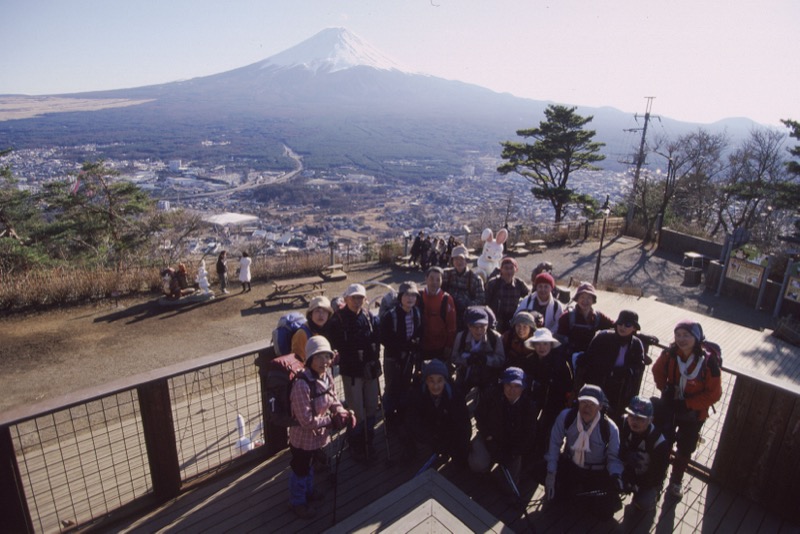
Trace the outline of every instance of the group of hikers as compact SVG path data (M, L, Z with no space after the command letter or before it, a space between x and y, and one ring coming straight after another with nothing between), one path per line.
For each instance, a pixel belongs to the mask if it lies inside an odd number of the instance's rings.
M518 265L512 257L502 258L499 272L486 283L467 266L467 249L457 245L451 252L452 267L428 266L423 288L411 281L400 284L398 292L383 299L381 312L370 311L365 286L353 283L333 303L323 295L310 301L304 326L293 333L290 357L303 365L290 389L289 400L292 422L287 434L291 455L290 506L299 517L313 517L312 502L323 497L313 483L314 471L327 460L321 452L334 433L343 431L349 453L359 462L369 462L378 456L374 443L376 417L382 411L388 439L398 440L404 461L439 459L483 474L498 465L515 491L522 478L543 484L547 501L579 505L606 521L621 508L621 493L633 493L632 506L645 512L656 507L672 457L667 493L676 499L682 496L683 478L710 407L721 398L719 353L711 351L699 323L686 320L674 325L674 340L653 363L646 354L657 339L642 334L637 312L623 309L615 320L595 308L598 296L591 283L581 283L567 306L559 300L555 281L548 269L536 268L531 277L531 287L517 277ZM642 379L648 363L661 397L648 398L638 395ZM343 400L335 391L332 368L337 365L344 392Z
M453 248L460 244L452 234L446 241L444 238L430 235L425 235L423 231L419 231L412 244L410 251L409 263L414 266L418 266L425 272L429 266L435 266L446 267L450 261Z

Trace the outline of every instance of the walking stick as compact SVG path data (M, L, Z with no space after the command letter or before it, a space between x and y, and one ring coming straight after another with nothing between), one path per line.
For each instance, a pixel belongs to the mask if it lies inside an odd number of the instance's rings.
M500 465L507 482L512 490L520 507L522 508L524 516L531 532L535 533L535 529L527 510L527 505L523 501L521 494L508 469L505 465L501 464Z
M388 429L388 425L384 406L384 402L381 388L380 383L380 378L376 378L377 382L379 398L381 413L384 425L384 435L386 447L386 452L387 456L386 463L387 467L392 465L391 455L389 446Z
M333 518L332 525L336 524L337 503L338 489L338 476L342 453L346 439L343 437L343 433L341 430L338 435L339 442L339 447L335 458L336 462L333 478L334 486L333 509Z
M430 457L425 463L419 471L415 474L413 478L415 478L424 472L431 467L432 464L438 459L439 455L438 453L433 453Z

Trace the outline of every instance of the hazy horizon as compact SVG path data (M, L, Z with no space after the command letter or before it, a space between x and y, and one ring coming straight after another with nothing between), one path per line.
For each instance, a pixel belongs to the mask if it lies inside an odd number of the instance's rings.
M683 121L708 124L725 118L746 117L763 124L780 126L780 119L800 119L800 107L793 94L800 75L800 59L789 51L787 39L800 17L800 3L784 0L768 0L763 3L618 0L612 3L593 3L565 0L553 4L537 0L513 0L499 4L475 0L425 0L384 2L379 5L349 0L333 3L322 0L291 2L233 0L224 4L203 0L120 2L77 0L73 2L6 0L0 22L0 44L6 52L0 60L0 94L61 94L143 86L215 74L257 62L288 49L328 27L347 27L390 58L414 71L471 83L526 98L590 107L610 106L631 113L644 113L647 96L655 96L652 113Z

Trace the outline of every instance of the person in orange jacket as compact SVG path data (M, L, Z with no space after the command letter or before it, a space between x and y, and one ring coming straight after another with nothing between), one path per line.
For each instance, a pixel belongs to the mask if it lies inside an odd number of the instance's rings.
M696 449L701 429L708 416L708 409L721 398L721 372L719 360L703 347L704 336L701 324L688 320L678 322L674 330L674 341L658 358L652 368L655 383L661 394L659 409L662 429L667 439L676 444L677 450L667 491L676 498L682 497L682 479L692 454Z

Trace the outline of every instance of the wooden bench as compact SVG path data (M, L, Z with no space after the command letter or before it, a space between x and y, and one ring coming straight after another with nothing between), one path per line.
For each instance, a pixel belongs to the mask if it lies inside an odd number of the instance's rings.
M347 274L343 270L343 264L332 264L322 268L319 275L327 281L338 281L347 279Z
M263 299L255 301L263 307L269 302L276 301L282 303L287 301L291 302L300 301L306 304L314 297L323 294L324 290L322 286L324 279L318 276L300 278L283 280L274 280L271 282L273 286L273 291Z

